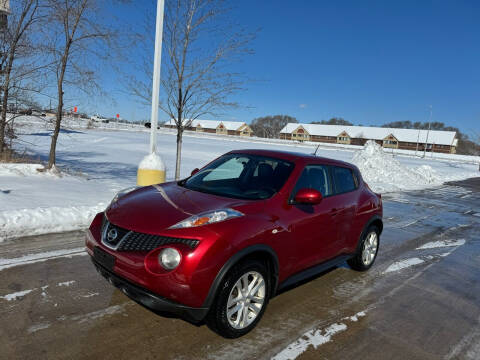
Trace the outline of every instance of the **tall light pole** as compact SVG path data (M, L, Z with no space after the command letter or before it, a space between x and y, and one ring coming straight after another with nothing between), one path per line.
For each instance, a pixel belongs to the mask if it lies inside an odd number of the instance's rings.
M432 114L432 105L429 106L430 110L429 125L427 132L425 144L424 151L424 157L423 155L424 159L426 155L426 151L428 144L428 139L431 126Z
M140 164L137 175L137 184L141 186L145 186L165 182L165 165L160 156L156 153L157 147L157 132L158 120L159 98L160 85L161 65L162 42L163 32L164 4L164 0L157 0L156 30L155 35L155 46L154 61L153 78L152 97L151 120L150 147L150 154L145 157Z

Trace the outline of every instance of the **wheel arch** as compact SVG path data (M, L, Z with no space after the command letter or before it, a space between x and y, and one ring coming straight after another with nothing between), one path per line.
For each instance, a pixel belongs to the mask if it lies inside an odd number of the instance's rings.
M374 215L367 223L364 229L363 228L363 232L367 231L368 227L372 226L370 225L375 225L379 230L379 234L380 236L383 230L383 222L381 217L377 215Z
M263 244L257 244L255 245L249 246L239 251L229 258L219 271L210 287L208 294L202 306L210 308L220 287L221 282L232 268L237 264L246 259L255 258L266 260L269 268L270 276L272 282L270 287L271 297L275 295L278 285L278 280L279 266L278 257L275 252L270 246Z
M361 245L361 241L366 234L367 231L369 227L373 225L377 227L379 230L379 234L380 236L383 230L383 223L382 218L378 215L373 215L366 223L363 228L357 243L356 252L358 252L358 250Z

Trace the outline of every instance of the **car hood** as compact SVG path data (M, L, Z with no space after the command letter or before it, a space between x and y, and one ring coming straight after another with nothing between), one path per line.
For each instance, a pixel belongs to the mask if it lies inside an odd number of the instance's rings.
M131 192L123 196L109 207L106 212L107 217L110 222L125 229L154 234L163 231L173 225L189 217L206 211L227 208L235 208L239 210L252 202L251 200L243 200L227 198L191 190L182 187L173 182L164 184L144 187Z

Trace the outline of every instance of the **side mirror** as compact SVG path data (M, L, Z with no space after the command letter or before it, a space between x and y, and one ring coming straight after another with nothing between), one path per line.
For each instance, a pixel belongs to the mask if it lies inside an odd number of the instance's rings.
M199 169L198 168L194 168L196 169L192 170L191 175L192 176L199 172Z
M310 188L303 188L298 191L296 195L295 194L294 202L298 204L305 204L314 205L319 204L322 200L322 194L318 191L314 189Z

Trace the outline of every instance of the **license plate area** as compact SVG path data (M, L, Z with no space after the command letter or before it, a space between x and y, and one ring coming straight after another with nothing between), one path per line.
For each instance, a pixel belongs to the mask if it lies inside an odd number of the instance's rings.
M93 251L94 253L94 258L97 262L108 270L113 271L113 269L115 265L115 257L98 247L94 247Z

